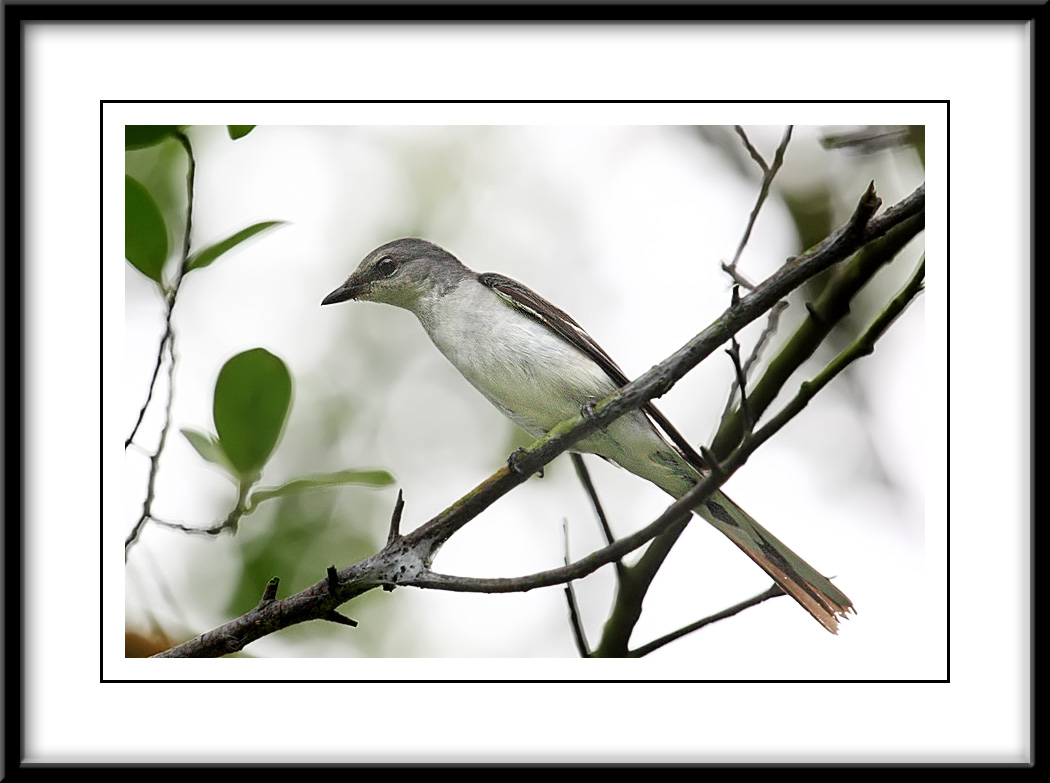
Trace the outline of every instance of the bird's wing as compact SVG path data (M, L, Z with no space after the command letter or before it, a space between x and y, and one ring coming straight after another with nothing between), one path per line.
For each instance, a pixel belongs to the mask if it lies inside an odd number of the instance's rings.
M497 273L484 273L478 276L481 283L492 290L513 307L553 331L595 361L617 386L624 387L630 380L612 359L571 316L519 282ZM698 470L704 470L703 459L689 443L650 401L641 408L649 418L674 444L689 463Z

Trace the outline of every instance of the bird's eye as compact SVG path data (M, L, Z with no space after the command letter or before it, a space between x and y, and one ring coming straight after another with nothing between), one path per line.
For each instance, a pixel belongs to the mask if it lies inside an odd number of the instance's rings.
M378 275L382 277L389 277L393 275L397 268L397 263L393 258L389 257L384 257L378 261L375 267L375 270Z

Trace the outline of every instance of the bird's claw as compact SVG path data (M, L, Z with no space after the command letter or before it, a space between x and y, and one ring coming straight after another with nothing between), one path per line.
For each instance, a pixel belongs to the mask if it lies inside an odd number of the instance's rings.
M524 447L520 447L508 456L507 464L510 470L520 475L524 475L524 472L520 466L521 457L526 453L526 449ZM544 474L542 466L537 472L538 476L542 478Z

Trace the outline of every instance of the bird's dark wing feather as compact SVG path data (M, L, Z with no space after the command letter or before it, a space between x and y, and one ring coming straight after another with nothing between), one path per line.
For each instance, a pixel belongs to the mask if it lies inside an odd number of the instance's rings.
M484 273L478 276L481 283L492 290L512 306L553 331L596 362L618 387L624 386L630 381L620 368L602 348L587 334L579 324L566 313L527 287L510 278L494 273ZM703 469L703 459L655 406L650 402L641 408L677 447L688 462L698 469Z

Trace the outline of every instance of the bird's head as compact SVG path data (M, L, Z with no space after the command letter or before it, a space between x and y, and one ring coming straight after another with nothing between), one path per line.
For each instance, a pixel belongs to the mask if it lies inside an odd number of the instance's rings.
M325 297L321 304L325 305L354 299L392 304L416 312L422 300L442 296L472 274L451 254L431 242L415 238L403 238L383 245L370 252L342 285Z

